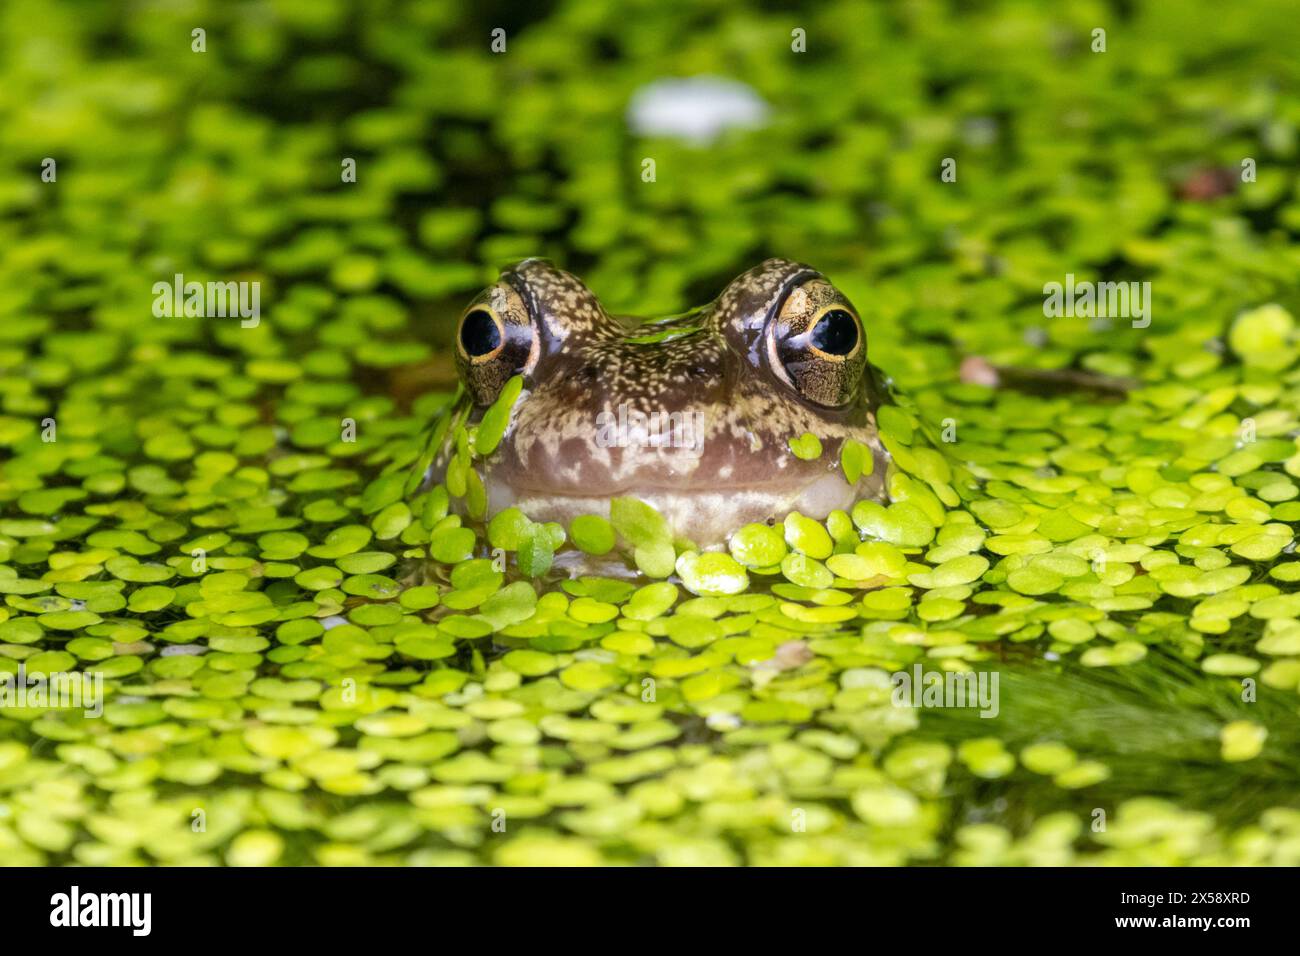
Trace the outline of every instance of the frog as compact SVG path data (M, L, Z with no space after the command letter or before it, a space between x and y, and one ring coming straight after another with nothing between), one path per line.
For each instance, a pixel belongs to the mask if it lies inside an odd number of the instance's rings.
M710 304L679 315L650 319L613 315L581 280L544 259L530 258L508 268L462 310L455 331L455 356L460 382L458 413L471 429L515 378L523 379L501 439L491 453L472 462L486 495L486 518L513 506L534 522L557 522L566 527L579 515L608 515L611 499L633 496L663 515L675 536L701 549L722 548L732 532L751 523L778 524L793 512L821 520L864 499L886 501L888 453L878 436L877 411L891 399L888 381L868 359L866 329L857 308L829 279L809 266L782 258L769 258L730 281ZM860 443L861 474L852 476L841 464L841 452L848 441ZM431 480L438 480L455 450L449 436L432 463Z

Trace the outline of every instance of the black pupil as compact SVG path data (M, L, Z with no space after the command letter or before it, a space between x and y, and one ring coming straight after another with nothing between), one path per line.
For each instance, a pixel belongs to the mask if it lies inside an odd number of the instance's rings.
M848 355L857 344L858 334L857 323L851 315L843 310L833 310L826 313L813 329L811 339L813 345L823 352L834 355Z
M472 357L477 357L490 353L500 345L501 335L497 324L489 313L481 309L476 309L468 314L462 323L460 337L466 354Z

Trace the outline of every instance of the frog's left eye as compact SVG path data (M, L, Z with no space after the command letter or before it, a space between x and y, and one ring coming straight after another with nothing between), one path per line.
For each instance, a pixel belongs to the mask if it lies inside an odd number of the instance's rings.
M845 297L826 280L819 277L805 281L791 289L769 323L768 338L769 361L776 374L808 400L827 406L840 406L849 402L858 389L866 363L866 339L860 318Z
M456 337L456 359L462 381L477 403L483 405L492 403L509 377L526 371L535 359L537 346L536 330L523 297L508 283L499 283L486 290L471 303L459 320Z
M857 348L860 338L858 320L845 309L835 308L825 312L815 323L809 337L810 345L829 359L842 359L852 354Z

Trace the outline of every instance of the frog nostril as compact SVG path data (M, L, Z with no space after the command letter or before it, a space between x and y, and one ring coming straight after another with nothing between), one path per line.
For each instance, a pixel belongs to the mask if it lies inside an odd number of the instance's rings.
M501 331L494 317L484 309L474 309L465 316L461 326L460 339L466 354L472 357L478 357L491 353L501 345Z
M827 354L841 356L850 354L857 344L858 338L857 322L846 310L834 309L826 313L812 330L811 341L814 347Z

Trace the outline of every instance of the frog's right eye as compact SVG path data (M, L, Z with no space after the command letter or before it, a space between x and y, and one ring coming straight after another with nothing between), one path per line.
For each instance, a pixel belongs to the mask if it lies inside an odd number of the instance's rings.
M510 377L527 371L535 361L538 345L535 325L524 299L510 283L500 282L486 290L473 301L461 316L456 333L456 360L461 379L476 402L481 405L491 404Z
M459 340L462 348L471 361L484 361L490 359L504 344L504 332L500 318L491 309L480 307L469 310L461 321Z

